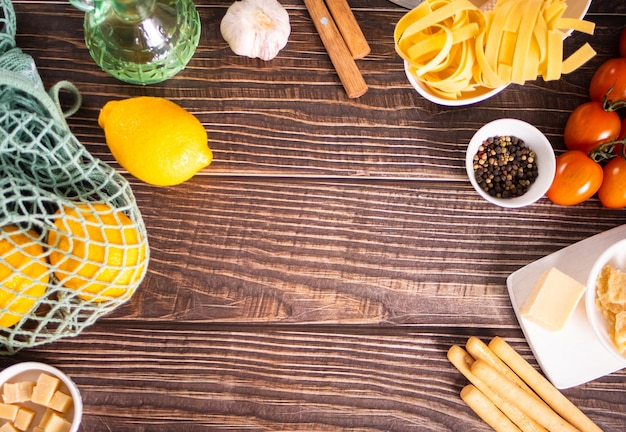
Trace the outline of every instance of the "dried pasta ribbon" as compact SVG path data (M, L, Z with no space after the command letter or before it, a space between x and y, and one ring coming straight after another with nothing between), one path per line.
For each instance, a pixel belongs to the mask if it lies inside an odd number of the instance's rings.
M407 63L409 72L437 95L450 99L457 99L465 93L481 88L488 89L501 87L513 83L522 84L528 80L535 80L540 75L545 81L559 79L561 75L574 71L594 56L595 52L588 43L584 45L563 61L563 39L567 32L574 30L593 35L594 26L592 22L562 16L567 6L565 0L499 0L483 12L468 0L426 0L399 20L394 31L395 48L400 57Z

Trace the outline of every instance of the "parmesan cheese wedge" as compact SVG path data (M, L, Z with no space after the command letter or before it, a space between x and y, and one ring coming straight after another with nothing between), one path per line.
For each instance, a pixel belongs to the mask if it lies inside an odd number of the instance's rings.
M534 322L549 331L557 331L563 328L567 321L574 311L587 287L555 268L550 268L543 273L529 296L520 310L520 315L525 318Z

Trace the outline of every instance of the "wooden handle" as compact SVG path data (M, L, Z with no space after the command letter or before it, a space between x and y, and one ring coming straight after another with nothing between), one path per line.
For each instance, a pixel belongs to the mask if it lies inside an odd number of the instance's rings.
M326 0L326 4L331 13L336 24L340 32L354 59L358 59L363 58L370 53L371 49L347 1L348 0Z
M356 98L364 94L368 88L344 40L334 22L323 0L303 0L306 6L337 73L344 87L349 98Z

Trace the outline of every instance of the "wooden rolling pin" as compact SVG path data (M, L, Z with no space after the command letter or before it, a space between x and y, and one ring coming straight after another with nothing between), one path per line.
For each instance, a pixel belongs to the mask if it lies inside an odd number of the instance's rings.
M331 13L334 20L340 32L354 59L359 59L363 58L369 54L371 50L369 45L347 1L348 0L326 0L326 4Z
M306 6L324 45L332 63L349 98L356 98L361 96L366 92L368 88L357 66L353 57L336 25L323 0L303 0Z

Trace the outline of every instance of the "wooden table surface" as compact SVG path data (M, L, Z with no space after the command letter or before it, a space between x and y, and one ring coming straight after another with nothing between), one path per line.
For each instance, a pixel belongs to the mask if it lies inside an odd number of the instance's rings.
M593 72L603 61L618 55L618 39L626 18L626 1L594 0L586 17L597 25L594 37L576 33L565 41L566 54L589 41L599 54L587 65L555 82L536 81L512 86L489 100L473 106L453 108L435 105L420 97L409 84L393 45L393 26L406 11L385 0L350 1L372 51L357 63L370 89L360 98L348 100L302 1L284 0L293 27L287 47L271 62L236 56L221 37L219 26L230 0L196 0L202 23L201 43L185 71L163 83L145 87L125 84L106 75L94 63L84 45L83 14L65 1L13 0L17 18L17 46L34 58L46 88L65 79L77 85L84 99L81 108L68 122L74 134L94 155L118 169L129 179L147 227L152 254L148 274L131 300L78 335L0 359L1 367L22 361L42 361L60 368L77 382L85 402L81 431L466 431L491 430L460 400L459 391L467 382L445 358L449 347L475 335L485 341L498 334L538 368L514 313L505 283L508 275L535 260L626 222L626 210L608 211L595 199L574 207L558 207L545 198L524 209L501 209L487 203L472 189L464 170L465 147L475 131L488 121L510 116L529 122L545 133L558 153L564 150L563 130L570 111L588 99L587 90ZM168 97L193 113L205 125L216 160L190 181L175 187L151 187L126 174L113 160L96 119L106 101L141 95ZM626 370L622 370L562 392L606 431L626 431Z

